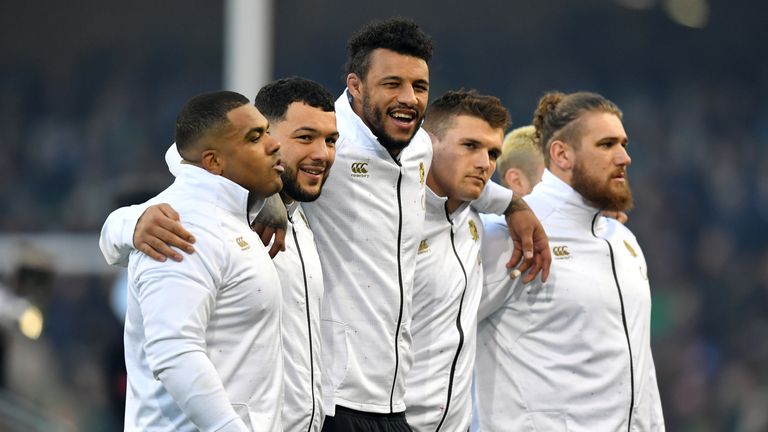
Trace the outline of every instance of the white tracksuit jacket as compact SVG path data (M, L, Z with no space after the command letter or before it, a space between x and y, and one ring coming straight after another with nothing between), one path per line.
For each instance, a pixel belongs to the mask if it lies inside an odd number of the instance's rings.
M176 182L152 200L171 204L180 215L182 224L197 237L196 252L180 263L172 261L158 262L137 251L131 253L128 271L128 299L125 326L125 353L128 381L125 421L126 430L203 431L279 431L282 402L282 354L280 336L280 309L282 298L278 275L259 237L251 231L247 203L248 191L227 179L191 165L179 166Z
M424 205L425 181L431 162L432 148L427 132L420 130L395 161L352 109L346 90L336 102L337 126L341 136L336 144L336 161L318 201L302 204L314 233L323 268L325 292L321 313L324 370L323 377L324 407L329 415L335 415L335 405L373 413L404 412L405 376L411 364L411 300L417 251L422 235L425 209ZM482 199L472 203L480 211L501 214L510 202L511 193L496 185L485 189Z
M547 232L554 257L549 280L543 286L539 279L527 285L509 279L505 266L507 251L512 245L503 220L491 217L487 219L482 255L485 283L480 309L478 334L476 373L479 417L482 431L573 431L578 432L613 431L664 431L664 426L650 344L650 320L651 302L646 264L642 251L630 230L616 220L599 216L599 212L568 185L546 170L542 181L526 199Z
M282 419L284 431L320 431L324 415L322 404L321 363L320 308L323 295L323 278L320 262L313 235L308 222L299 203L294 202L287 206L289 221L286 237L286 250L277 254L273 261L278 273L283 291L282 333L285 375L284 402Z
M427 211L423 237L418 250L413 298L413 316L411 329L413 338L414 358L413 365L406 378L406 414L408 422L414 430L420 432L451 431L468 431L471 417L471 385L475 354L477 322L476 317L483 286L482 267L480 261L480 243L483 233L482 223L478 214L466 203L449 215L445 206L447 199L436 195L427 188L426 203Z
M319 431L324 417L322 404L321 365L320 306L323 294L322 271L312 232L299 203L295 202L288 206L289 222L286 235L286 250L278 254L273 261L278 273L283 291L282 331L284 363L284 398L282 418L283 428L287 431ZM127 207L114 212L105 223L100 244L105 257L110 264L126 264L127 253L132 249L132 237L137 219L149 204ZM177 175L182 164L176 146L172 145L166 153L165 159L171 173Z

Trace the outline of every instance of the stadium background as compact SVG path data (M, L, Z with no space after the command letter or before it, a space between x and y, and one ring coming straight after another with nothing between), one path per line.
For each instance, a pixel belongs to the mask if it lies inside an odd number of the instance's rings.
M538 97L546 90L593 90L605 95L623 107L633 163L629 174L638 205L629 222L648 256L653 299L653 346L668 431L767 431L768 427L768 109L768 58L766 54L768 3L747 0L401 1L376 2L281 0L273 4L273 77L300 75L319 81L335 93L342 91L345 40L368 20L396 15L414 18L437 42L431 67L431 96L463 86L499 96L512 113L514 127L528 123ZM121 327L110 306L111 288L118 274L101 261L95 245L99 228L111 209L155 193L170 183L162 155L172 139L175 113L191 95L222 87L224 16L221 2L180 0L117 2L91 0L4 2L0 3L0 197L0 278L8 291L21 291L42 305L47 327L37 341L22 337L13 322L4 322L0 334L3 357L0 384L0 430L118 430L122 414Z

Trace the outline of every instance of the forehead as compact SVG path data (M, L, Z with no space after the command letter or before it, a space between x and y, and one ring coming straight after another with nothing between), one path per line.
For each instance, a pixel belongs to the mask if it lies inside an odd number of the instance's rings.
M275 123L273 127L289 132L301 128L309 128L317 130L324 134L329 134L336 133L336 116L334 111L326 112L319 108L310 106L302 102L293 102L288 106L285 116L283 120Z
M625 131L621 120L616 114L604 112L591 112L583 115L581 119L581 125L582 137L587 139L596 141L604 138L609 137L627 140L627 135Z
M445 131L443 140L450 144L469 140L476 141L488 147L501 149L503 140L504 132L501 128L493 128L489 123L482 119L474 116L466 115L459 115L451 118Z
M268 122L264 116L260 113L256 107L250 104L246 104L228 112L227 116L231 124L231 129L234 131L247 131L253 128L265 128Z
M415 81L419 80L428 81L429 77L429 70L426 61L420 58L398 53L388 49L378 48L369 53L368 64L367 79L375 80L390 76L403 78L411 81Z

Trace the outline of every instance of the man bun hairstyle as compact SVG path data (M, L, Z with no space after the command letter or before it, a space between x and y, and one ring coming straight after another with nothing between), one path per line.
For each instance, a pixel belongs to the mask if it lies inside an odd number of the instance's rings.
M532 122L536 129L536 138L544 156L546 165L549 166L550 159L549 150L551 143L556 140L563 140L578 148L580 135L578 121L583 114L590 112L600 112L611 113L621 118L623 113L615 104L601 95L590 92L578 92L567 94L555 91L547 93L541 98L534 113Z
M497 97L488 95L481 95L475 90L462 90L455 91L448 91L433 101L425 111L424 129L441 139L447 130L452 126L455 116L466 115L478 118L486 122L494 129L506 130L510 123L510 114Z
M373 50L381 48L386 49L402 54L422 59L428 63L432 57L433 47L432 39L413 21L401 18L391 18L384 21L375 21L368 24L352 36L347 44L347 62L345 68L347 73L355 73L360 79L364 80L369 68L369 55Z
M311 80L295 76L274 81L261 88L255 98L255 107L271 122L278 122L284 120L289 106L295 102L303 103L314 108L318 108L325 112L335 112L333 96L323 86Z
M182 108L176 119L175 138L178 151L186 160L196 160L190 154L205 134L214 129L222 128L229 124L228 113L237 108L250 103L248 98L238 93L230 91L218 91L198 95L189 100Z

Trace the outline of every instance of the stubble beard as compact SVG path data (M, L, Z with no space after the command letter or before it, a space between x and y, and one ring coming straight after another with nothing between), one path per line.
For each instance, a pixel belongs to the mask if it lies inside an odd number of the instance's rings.
M327 168L321 183L320 187L317 192L311 192L303 188L299 183L297 178L298 172L286 166L283 173L281 175L283 185L282 192L293 200L301 202L311 202L316 200L320 195L324 184L327 179Z
M582 195L585 199L593 204L598 208L602 210L617 211L625 212L629 210L633 207L633 199L630 187L628 181L625 176L625 183L615 187L611 187L611 180L606 180L589 175L583 162L577 161L573 171L571 181L573 189Z

